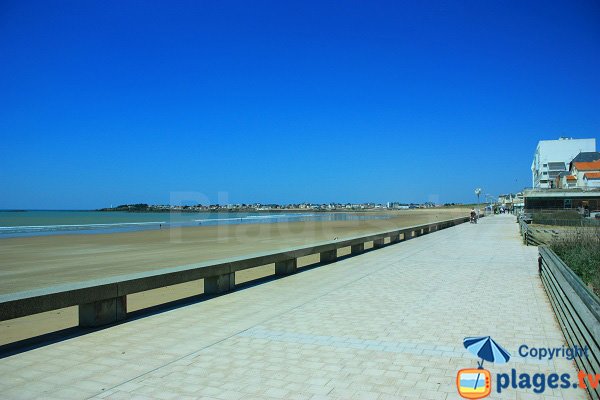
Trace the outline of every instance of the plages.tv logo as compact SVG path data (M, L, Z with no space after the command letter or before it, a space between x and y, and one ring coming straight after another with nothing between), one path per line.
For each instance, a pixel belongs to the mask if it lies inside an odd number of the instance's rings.
M492 381L490 372L483 368L484 361L501 364L508 362L510 358L510 354L489 336L481 337L468 337L463 340L464 347L477 357L481 359L478 364L477 368L467 368L459 370L457 374L456 383L459 395L464 398L471 399L480 399L489 396L492 390Z

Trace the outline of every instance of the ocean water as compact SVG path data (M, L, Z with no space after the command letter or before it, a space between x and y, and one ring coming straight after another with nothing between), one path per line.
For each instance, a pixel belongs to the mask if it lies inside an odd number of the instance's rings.
M217 212L195 213L140 213L118 212L84 211L35 211L0 211L0 238L61 234L86 233L106 233L151 230L173 227L192 226L207 226L223 224L237 224L270 223L301 221L328 221L378 219L389 218L384 215L348 213L270 213L266 212L252 213Z

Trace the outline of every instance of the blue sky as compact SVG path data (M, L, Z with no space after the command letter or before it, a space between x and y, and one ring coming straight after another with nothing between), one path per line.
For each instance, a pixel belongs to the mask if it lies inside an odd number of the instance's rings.
M565 136L599 138L600 121L600 4L596 1L413 1L409 2L163 1L5 1L0 2L0 208L94 208L124 203L213 202L261 202L400 201L473 202L475 186L493 195L530 186L530 164L537 141Z

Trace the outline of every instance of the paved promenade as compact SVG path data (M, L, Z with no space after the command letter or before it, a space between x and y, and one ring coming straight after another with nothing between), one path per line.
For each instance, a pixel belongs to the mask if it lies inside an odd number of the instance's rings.
M494 379L497 372L564 373L576 374L573 363L560 359L544 362L525 360L516 353L519 346L560 347L565 343L537 273L537 248L522 246L514 216L495 216L482 219L478 225L465 224L240 291L8 357L0 360L0 397L9 399L38 398L240 399L244 398L283 399L392 399L397 398L458 399L455 382L457 370L476 367L478 361L462 346L463 337L490 335L514 356L506 366L486 364ZM511 388L498 395L494 390L490 398L585 398L582 389L547 389L543 394Z

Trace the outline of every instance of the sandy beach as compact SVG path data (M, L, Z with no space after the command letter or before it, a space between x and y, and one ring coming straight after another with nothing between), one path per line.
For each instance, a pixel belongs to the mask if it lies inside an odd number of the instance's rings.
M41 236L25 238L10 238L0 240L0 294L9 293L66 283L182 265L258 252L285 248L329 240L453 218L467 215L468 209L440 209L404 210L389 213L391 218L383 219L348 221L306 222L209 226L110 234ZM0 322L0 345L77 325L77 307L71 308ZM133 311L150 306L203 293L203 281L196 281L128 296L128 311ZM236 274L236 284L274 274L274 265L268 265ZM299 259L299 267L319 261L317 255ZM348 253L340 250L340 255Z

